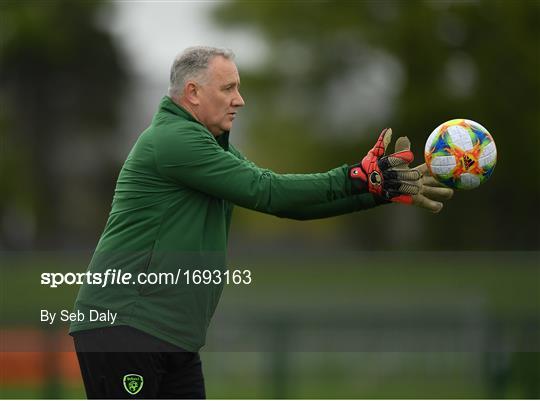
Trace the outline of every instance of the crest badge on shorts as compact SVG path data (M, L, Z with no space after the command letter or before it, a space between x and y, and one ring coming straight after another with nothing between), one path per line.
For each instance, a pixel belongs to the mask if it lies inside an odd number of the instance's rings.
M129 394L134 395L135 395L140 392L143 386L144 380L142 376L137 374L126 374L123 378L123 385L125 389Z

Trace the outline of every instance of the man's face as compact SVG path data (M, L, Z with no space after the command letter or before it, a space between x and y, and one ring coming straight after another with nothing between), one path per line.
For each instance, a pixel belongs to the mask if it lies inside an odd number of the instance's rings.
M197 108L197 117L201 123L205 125L214 136L220 135L225 131L230 131L238 108L245 104L239 92L240 79L235 63L220 56L215 56L209 63L208 69L206 73L206 78L203 83L198 85L198 96L199 104Z

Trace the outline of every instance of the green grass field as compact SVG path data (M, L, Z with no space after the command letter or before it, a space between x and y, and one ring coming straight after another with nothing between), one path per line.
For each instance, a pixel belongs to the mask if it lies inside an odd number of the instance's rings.
M391 352L355 352L369 349L342 349L335 352L321 352L318 342L299 353L315 336L327 330L333 310L355 312L359 309L377 311L414 312L426 309L480 318L498 319L509 327L504 332L513 337L513 329L532 317L540 318L540 269L537 264L538 253L459 254L442 257L435 254L408 254L403 258L398 253L389 255L372 254L320 258L295 255L288 257L245 257L230 261L229 268L252 269L253 284L248 286L230 286L225 289L215 320L209 330L209 349L202 353L208 398L436 398L533 397L539 395L532 378L540 365L538 354L507 354L501 366L490 366L489 354L440 349L414 353L406 349ZM64 286L52 289L39 284L40 272L69 271L85 271L88 256L73 254L69 257L50 254L32 254L8 258L1 271L2 295L1 308L2 328L25 327L40 328L39 308L71 309L78 286ZM265 320L271 316L309 322L309 328L295 327L297 339L280 352L272 352L254 342L251 349L242 349L242 341L251 335L257 340L256 327L249 326L249 317ZM25 382L24 377L18 382L1 382L0 398L80 398L85 395L79 382L58 377L58 385ZM221 334L234 329L228 321L229 316L246 325L231 349L220 349ZM305 316L319 316L310 320Z

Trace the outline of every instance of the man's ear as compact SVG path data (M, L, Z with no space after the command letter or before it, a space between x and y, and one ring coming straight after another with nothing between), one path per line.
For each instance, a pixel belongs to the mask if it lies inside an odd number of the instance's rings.
M199 89L196 83L189 81L184 87L184 96L186 100L190 103L194 105L199 105L200 101L199 96Z

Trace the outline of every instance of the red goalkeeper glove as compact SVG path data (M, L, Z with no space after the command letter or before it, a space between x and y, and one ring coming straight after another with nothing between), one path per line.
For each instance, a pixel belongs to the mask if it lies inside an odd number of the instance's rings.
M392 130L388 128L383 130L374 146L363 159L361 163L354 165L349 168L349 178L351 179L353 187L353 193L361 193L370 192L383 202L396 202L408 204L412 204L413 200L412 195L417 194L419 189L417 182L421 177L420 172L408 168L408 164L412 162L414 158L412 151L409 149L402 150L387 156L385 156L386 149L391 140Z
M375 145L363 159L360 164L354 165L349 168L349 176L352 182L353 193L360 193L371 192L381 203L388 202L395 202L415 205L434 212L440 211L443 206L442 201L452 198L453 192L450 188L445 188L429 175L425 163L413 169L408 168L414 157L410 149L410 141L405 137L401 137L396 141L395 153L385 156L386 149L391 140L392 133L391 129L384 129Z

